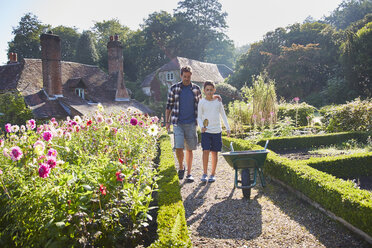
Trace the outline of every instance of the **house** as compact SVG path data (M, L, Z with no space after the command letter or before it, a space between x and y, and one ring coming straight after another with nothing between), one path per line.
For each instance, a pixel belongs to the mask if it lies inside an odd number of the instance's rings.
M151 113L150 109L135 100L130 98L124 83L122 46L118 39L111 37L107 45L108 51L108 73L102 71L99 67L85 64L71 62L61 61L61 42L58 36L48 33L40 36L42 59L25 59L20 63L14 54L9 54L9 60L8 64L0 67L0 93L11 92L19 92L23 95L26 105L32 110L33 114L36 119L45 119L53 117L58 118L64 118L68 116L83 115L88 115L96 111L98 103L101 103L106 111L111 112L125 110L129 108L145 113Z
M149 96L153 96L155 100L160 101L161 91L160 85L164 85L168 88L173 84L177 82L181 81L180 74L180 69L184 66L191 66L192 70L192 81L197 84L201 85L207 80L211 80L217 84L222 82L234 71L225 65L221 64L215 64L203 62L182 57L176 57L169 62L150 74L146 76L141 84L141 87L144 93Z

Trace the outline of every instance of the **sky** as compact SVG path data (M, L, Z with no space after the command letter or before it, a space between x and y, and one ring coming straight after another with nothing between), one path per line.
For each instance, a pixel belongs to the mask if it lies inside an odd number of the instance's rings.
M178 0L69 0L0 0L0 65L7 63L7 52L8 44L14 37L12 33L13 28L17 27L22 16L29 12L34 13L43 24L49 24L55 27L60 25L78 28L79 32L90 29L96 21L109 20L115 18L119 19L120 23L128 27L132 30L137 30L147 17L148 19L149 14L163 10L173 14L173 10L177 8ZM342 0L218 0L222 5L222 10L228 13L226 20L229 27L226 32L227 37L234 41L235 46L241 46L261 40L266 33L274 30L278 27L285 27L297 22L301 23L309 16L318 19L329 15L332 11L338 7Z

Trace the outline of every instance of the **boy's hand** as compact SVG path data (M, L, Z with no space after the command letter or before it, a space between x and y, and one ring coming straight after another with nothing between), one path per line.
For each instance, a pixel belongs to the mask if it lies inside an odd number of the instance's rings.
M206 132L207 128L203 127L202 129L201 127L201 131L202 133Z
M213 95L213 96L214 99L218 99L218 101L222 102L222 97L219 95Z
M231 131L229 129L227 132L227 136L230 137Z

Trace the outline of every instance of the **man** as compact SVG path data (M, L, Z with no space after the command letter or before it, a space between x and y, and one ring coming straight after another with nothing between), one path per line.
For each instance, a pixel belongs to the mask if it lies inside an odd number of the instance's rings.
M201 97L201 91L199 87L191 82L192 70L190 66L185 66L181 68L181 82L172 85L168 93L168 98L165 119L168 132L171 124L173 125L174 139L174 147L176 151L176 155L179 165L179 169L178 173L179 179L183 179L185 170L183 162L184 158L184 149L186 149L186 154L185 158L187 166L187 174L186 178L187 182L193 182L194 178L191 174L193 155L193 150L196 150L197 146L197 136L196 129L197 123L196 121L197 117L198 103Z

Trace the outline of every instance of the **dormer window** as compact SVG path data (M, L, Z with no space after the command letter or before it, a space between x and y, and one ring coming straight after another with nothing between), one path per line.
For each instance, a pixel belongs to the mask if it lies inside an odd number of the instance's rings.
M166 80L169 81L173 81L174 79L174 73L172 72L167 72L166 76Z
M82 99L86 99L84 97L84 89L82 88L76 88L75 90L75 94L82 98Z

